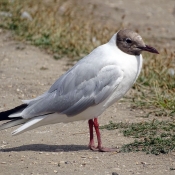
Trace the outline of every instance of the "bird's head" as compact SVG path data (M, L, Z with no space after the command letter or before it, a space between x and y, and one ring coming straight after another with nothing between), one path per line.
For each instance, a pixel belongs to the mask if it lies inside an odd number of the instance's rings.
M117 33L116 38L116 43L119 49L128 54L133 55L140 55L142 51L146 51L158 54L160 53L154 48L150 46L146 45L145 44L142 39L142 37L137 33L133 31L128 29L123 29L125 30L121 30Z

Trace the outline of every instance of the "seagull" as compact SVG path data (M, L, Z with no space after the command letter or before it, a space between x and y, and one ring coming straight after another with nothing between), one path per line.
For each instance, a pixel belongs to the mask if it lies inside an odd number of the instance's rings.
M33 99L23 101L23 104L12 109L0 113L0 121L6 120L10 120L0 126L0 130L23 124L23 125L12 132L12 135L20 134L26 131L31 130L44 125L59 123L65 123L83 120L88 120L90 137L89 146L90 150L105 152L113 151L115 149L103 147L99 128L98 117L110 106L123 97L136 81L141 71L142 65L142 51L146 51L158 54L158 51L154 48L145 44L139 34L129 29L123 29L114 34L108 42L94 49L91 53L80 60L64 74L57 79L47 92ZM95 129L98 145L95 147L93 129Z

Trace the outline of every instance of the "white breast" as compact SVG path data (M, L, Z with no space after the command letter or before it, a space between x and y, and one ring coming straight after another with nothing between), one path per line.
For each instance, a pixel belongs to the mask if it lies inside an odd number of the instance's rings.
M117 54L121 56L119 58L117 61L124 73L124 76L122 81L116 89L115 91L107 101L106 101L105 105L106 109L108 107L124 96L129 89L130 89L137 79L141 71L142 65L142 55L137 56L131 55L126 54L120 51L118 51L119 53Z

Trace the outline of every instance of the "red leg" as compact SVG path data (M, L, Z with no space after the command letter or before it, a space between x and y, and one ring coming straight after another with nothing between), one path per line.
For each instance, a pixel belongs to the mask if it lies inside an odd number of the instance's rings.
M93 121L95 129L97 137L98 142L98 146L97 147L99 151L104 152L109 152L116 151L118 150L114 149L102 147L101 137L99 129L98 119L96 118L94 118L94 123Z
M93 128L94 124L93 119L91 119L87 122L89 123L89 127L90 137L89 148L94 151L97 150L99 150L95 147L94 140L93 136L94 138L93 133Z

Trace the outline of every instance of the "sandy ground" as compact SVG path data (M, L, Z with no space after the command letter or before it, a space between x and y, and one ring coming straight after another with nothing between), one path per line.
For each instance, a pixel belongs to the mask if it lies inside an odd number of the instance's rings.
M175 155L171 153L166 155L147 155L141 152L137 153L103 153L90 151L87 146L89 141L88 128L87 121L64 124L58 124L41 127L17 136L11 136L11 133L16 127L6 130L0 131L0 174L5 175L14 175L45 174L80 175L84 174L103 175L111 175L113 171L120 175L140 174L157 175L164 174L171 175L175 174L170 168L175 168ZM55 61L52 56L32 46L12 40L10 32L0 30L0 111L6 110L21 104L21 99L29 99L39 95L46 91L58 77L68 69L67 63L67 59L63 59ZM137 20L132 26L138 28L142 36L148 37L162 37L164 40L164 46L169 46L174 43L175 33L175 16L173 16L174 1L170 0L168 2L164 0L146 1L133 0L129 5L127 0L121 1L104 0L102 6L110 10L110 16L113 20L117 16L116 21L121 19L117 17L126 13L125 23L128 24ZM122 103L118 102L107 110L100 118L100 125L106 124L111 120L115 122L124 121L142 121L144 118L136 117L144 112L137 110L131 110L128 103ZM102 138L104 146L119 147L126 143L129 143L132 139L123 137L118 131L112 131L102 130ZM145 33L145 27L152 28ZM101 1L96 0L96 3L101 5ZM113 11L116 11L116 15Z

